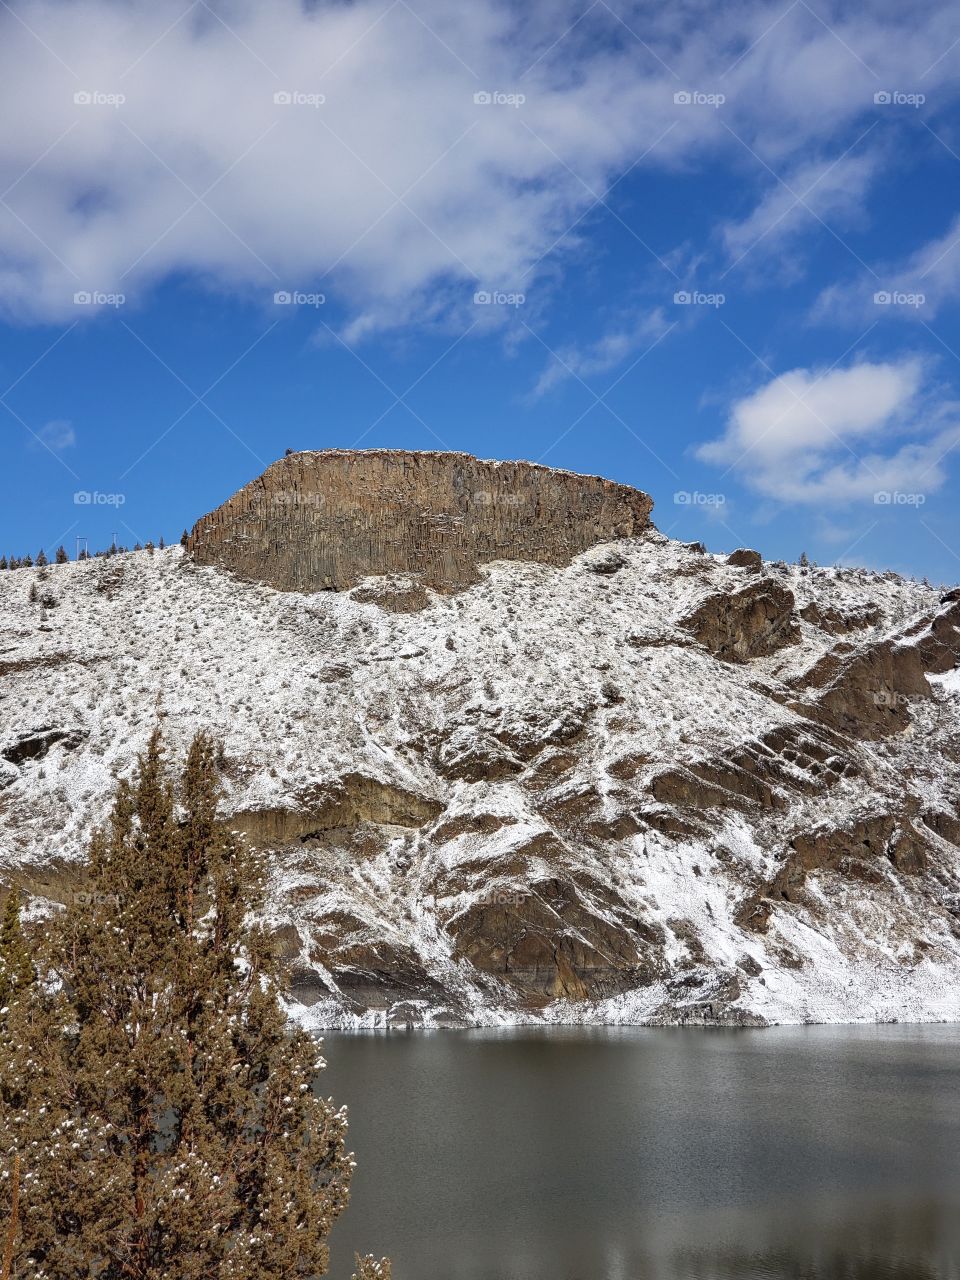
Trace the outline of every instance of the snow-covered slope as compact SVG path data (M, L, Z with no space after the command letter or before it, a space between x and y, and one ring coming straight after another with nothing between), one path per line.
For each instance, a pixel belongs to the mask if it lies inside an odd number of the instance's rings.
M0 878L54 898L72 890L85 842L159 716L174 756L201 726L223 738L228 809L237 828L270 852L272 896L264 905L289 954L302 1016L317 1025L394 1022L922 1020L960 1017L960 703L958 603L912 581L852 570L736 564L649 532L586 551L565 568L501 562L481 568L481 583L405 614L370 604L385 584L366 583L352 593L285 594L196 564L178 548L0 574ZM56 603L30 602L31 583Z

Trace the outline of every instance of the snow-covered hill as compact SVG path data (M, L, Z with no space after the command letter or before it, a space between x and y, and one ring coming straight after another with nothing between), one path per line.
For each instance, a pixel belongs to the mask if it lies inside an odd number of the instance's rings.
M390 584L366 582L349 593L288 594L199 565L178 548L0 574L0 878L54 899L74 890L85 841L159 716L174 756L201 726L223 738L228 809L237 828L270 852L272 890L263 910L276 925L290 958L301 1016L315 1025L398 1022L923 1020L960 1018L960 637L958 601L911 581L855 570L736 564L649 531L587 550L565 568L502 561L480 568L481 582L414 612L387 611L374 602Z

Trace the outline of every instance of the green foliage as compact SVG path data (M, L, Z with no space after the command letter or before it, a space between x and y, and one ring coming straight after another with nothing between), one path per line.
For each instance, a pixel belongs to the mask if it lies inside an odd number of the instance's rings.
M7 1015L9 1052L0 1061L0 1172L19 1156L22 1172L12 1280L284 1280L319 1277L327 1270L329 1229L347 1204L353 1161L345 1146L346 1112L314 1093L321 1062L315 1041L286 1024L277 957L262 929L250 923L251 907L262 900L262 873L252 854L219 824L215 744L203 733L194 740L177 786L169 780L160 733L154 733L133 780L120 782L109 822L90 847L89 886L31 938L39 981L16 980ZM4 972L26 975L15 907L4 916ZM9 1178L0 1175L0 1224L11 1217ZM360 1272L363 1280L388 1278L390 1269Z

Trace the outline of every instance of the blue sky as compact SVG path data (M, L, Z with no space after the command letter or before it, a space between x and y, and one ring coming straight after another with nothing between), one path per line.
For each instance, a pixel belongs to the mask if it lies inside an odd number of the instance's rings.
M955 582L960 576L955 488L960 450L960 115L960 14L946 5L707 3L442 3L438 0L247 4L34 0L0 9L0 191L0 427L5 435L0 550L19 555L56 546L173 538L289 448L354 447L450 448L601 473L651 492L660 529L720 549L752 544L767 556L865 564Z

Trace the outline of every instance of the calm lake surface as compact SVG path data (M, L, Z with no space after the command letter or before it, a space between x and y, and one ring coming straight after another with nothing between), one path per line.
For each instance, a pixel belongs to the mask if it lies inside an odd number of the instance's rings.
M351 1143L358 1160L351 1207L332 1235L332 1280L349 1280L354 1249L393 1256L395 1280L771 1280L935 1280L960 1276L960 1026L777 1029L755 1031L573 1028L326 1036L323 1090L351 1107Z

